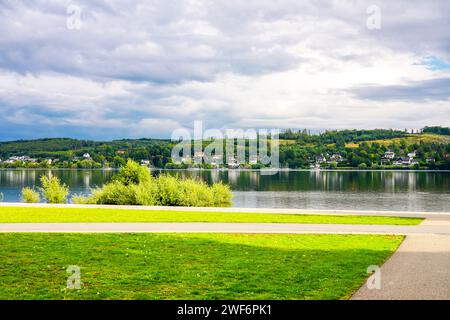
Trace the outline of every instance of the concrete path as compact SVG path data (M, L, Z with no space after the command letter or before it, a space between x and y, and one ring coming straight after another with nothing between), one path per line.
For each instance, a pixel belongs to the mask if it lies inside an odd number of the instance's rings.
M426 300L441 299L450 300L450 235L416 234L407 236L399 248L393 255L381 268L381 287L378 289L371 289L365 284L355 293L352 299L357 300ZM422 223L423 226L441 226L439 227L450 229L450 221L446 220L427 220Z
M369 289L365 283L355 294L352 298L354 300L417 300L450 299L450 236L422 235L409 235L394 254L381 268L381 285L380 289Z
M171 233L270 233L318 234L387 234L406 235L433 234L450 235L450 230L447 226L435 225L404 226L386 225L361 225L339 224L301 224L279 223L9 223L7 224L0 224L0 232L64 232L87 233L124 233L147 232L160 233L158 232Z

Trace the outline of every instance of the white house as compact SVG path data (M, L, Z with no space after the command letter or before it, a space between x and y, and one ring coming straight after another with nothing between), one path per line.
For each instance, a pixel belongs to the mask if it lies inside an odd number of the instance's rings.
M408 157L402 157L401 159L402 165L408 166L412 164L411 163L412 159Z
M384 155L384 158L392 160L395 156L395 152L391 151L386 151Z

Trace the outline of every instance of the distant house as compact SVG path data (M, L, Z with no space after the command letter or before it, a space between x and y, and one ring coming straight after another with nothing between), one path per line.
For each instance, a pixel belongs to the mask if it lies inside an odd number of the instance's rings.
M401 160L402 159L397 159L399 160L395 160L392 164L395 166L402 166L403 164Z
M346 160L339 154L333 154L330 158L330 162L342 162Z
M431 157L427 157L429 158L426 158L426 162L429 163L435 163L435 158Z
M86 160L91 161L92 159L89 153L84 153L83 156L84 160Z
M37 160L28 156L11 156L7 161L6 159L5 163L24 162L28 162L35 163Z
M412 153L408 153L407 156L412 159L416 157L416 152L410 152Z
M227 162L228 168L233 169L239 168L239 164L235 158L234 156L230 156L227 158Z
M391 151L386 151L384 155L384 158L392 160L392 158L393 160L395 156L395 152Z
M149 166L150 164L150 160L141 160L141 165L144 166Z
M411 160L412 162L411 158L407 157L402 157L401 160L402 165L408 166L411 165Z
M316 162L319 163L325 163L327 160L325 156L321 155L316 157Z
M127 154L126 153L126 151L124 150L120 150L116 151L116 154L121 155Z

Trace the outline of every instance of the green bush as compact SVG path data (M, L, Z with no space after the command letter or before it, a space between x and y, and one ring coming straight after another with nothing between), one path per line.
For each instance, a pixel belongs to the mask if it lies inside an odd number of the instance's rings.
M69 189L66 185L61 183L58 177L52 176L49 177L43 176L40 179L42 187L40 189L48 203L52 203L56 204L65 203L67 202L67 197L69 193Z
M153 181L147 181L149 182L141 183L139 184L134 187L135 193L136 204L141 205L151 206L154 205L159 205L158 198L158 188L157 184Z
M202 181L197 181L190 179L182 181L179 182L182 195L179 203L183 206L198 206L196 207L212 206L214 205L214 201L212 189Z
M157 180L156 184L158 189L157 199L158 205L173 206L181 206L182 193L179 187L179 181L177 177L169 176L165 175L161 175L155 180Z
M79 204L99 204L122 205L153 205L176 206L231 206L232 194L228 186L220 183L210 187L205 182L188 179L183 180L178 177L166 175L160 175L156 178L152 177L150 171L134 162L130 160L127 163L114 178L113 181L100 188L93 189L91 196L76 196L72 197L72 202Z
M222 183L216 183L211 187L213 195L214 206L230 206L232 203L232 193L229 186Z
M117 181L125 185L129 185L149 182L152 177L150 171L145 167L141 166L137 163L131 160L128 160L127 164L121 168L118 174L114 177L114 181Z
M21 198L23 202L28 203L39 203L40 201L40 196L38 192L31 188L25 187L24 187L21 192Z
M111 181L113 182L104 185L103 187L94 189L92 190L91 201L97 204L124 205L137 205L136 192L136 185L126 185L118 181Z
M79 195L78 196L77 194L72 196L71 201L74 204L95 204L95 203L91 196Z

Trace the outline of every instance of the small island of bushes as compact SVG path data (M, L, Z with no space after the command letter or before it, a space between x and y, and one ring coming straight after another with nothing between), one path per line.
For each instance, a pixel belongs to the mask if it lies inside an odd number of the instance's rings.
M121 168L118 174L113 177L112 181L99 188L94 188L90 195L75 195L71 197L71 202L75 204L133 205L160 206L185 206L208 207L222 207L231 206L232 194L228 185L217 183L210 186L202 181L190 179L182 179L164 174L154 177L148 169L129 159L125 166ZM39 191L29 188L22 188L22 202L31 203L40 202L41 194L48 203L68 203L69 188L54 176L42 176Z

